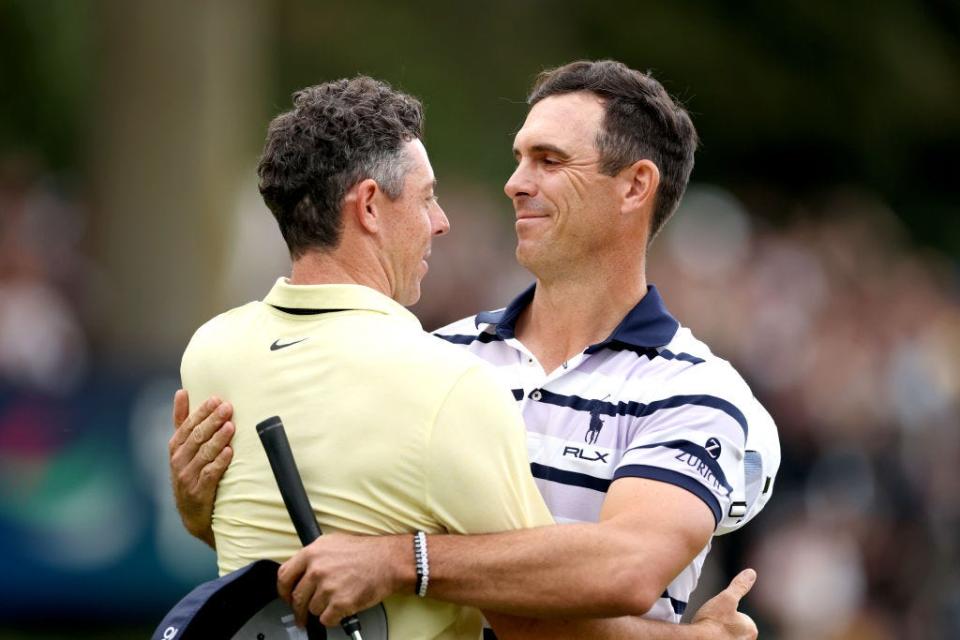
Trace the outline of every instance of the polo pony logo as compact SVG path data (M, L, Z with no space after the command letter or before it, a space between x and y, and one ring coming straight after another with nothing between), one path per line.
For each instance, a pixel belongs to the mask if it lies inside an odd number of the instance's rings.
M587 444L594 444L597 440L604 423L600 416L600 403L608 398L609 394L600 400L595 400L591 402L589 426L584 439Z

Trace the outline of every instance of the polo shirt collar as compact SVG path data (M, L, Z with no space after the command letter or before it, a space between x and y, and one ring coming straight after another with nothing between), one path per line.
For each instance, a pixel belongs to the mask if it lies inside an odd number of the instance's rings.
M679 327L679 323L668 311L656 287L652 285L648 285L646 294L626 315L608 338L587 348L586 353L594 353L611 344L618 343L640 348L656 348L664 346L672 340ZM505 340L515 338L515 326L520 314L532 301L536 285L533 284L517 297L506 307L498 311L482 312L476 316L475 322L478 329L481 324L495 327L496 334Z
M327 311L340 310L364 310L392 316L415 325L422 330L420 323L416 316L403 306L386 295L369 287L353 284L335 284L297 285L291 284L287 278L282 277L278 279L262 302L272 306L287 309Z

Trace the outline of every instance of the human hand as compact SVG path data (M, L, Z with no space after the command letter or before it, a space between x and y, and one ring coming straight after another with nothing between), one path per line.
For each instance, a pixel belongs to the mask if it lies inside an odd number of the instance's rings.
M209 398L190 414L188 393L182 389L174 395L173 418L174 433L168 444L172 485L176 506L187 531L214 548L215 544L211 526L214 503L218 484L232 457L232 448L228 446L235 430L233 423L228 420L232 415L232 405L215 397Z
M707 640L755 640L758 636L758 630L753 620L747 615L737 610L740 600L749 592L756 580L758 574L752 569L745 569L736 576L725 589L705 603L695 615L691 625L699 630L698 637Z
M336 627L341 619L380 603L383 599L408 587L413 593L414 561L412 536L408 535L388 536L353 536L341 534L330 534L322 536L304 548L279 568L277 586L279 595L291 605L300 626L305 626L309 614L317 615L324 626Z

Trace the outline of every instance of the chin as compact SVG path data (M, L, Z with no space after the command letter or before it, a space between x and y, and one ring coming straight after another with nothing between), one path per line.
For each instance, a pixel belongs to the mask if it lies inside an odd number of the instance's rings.
M522 266L527 267L531 264L537 261L537 257L543 254L541 243L521 239L518 241L515 253L517 260Z
M536 269L538 262L529 252L524 252L518 247L516 254L516 258L519 265L528 271L535 274L537 269Z
M544 246L524 246L523 243L519 243L516 250L516 258L518 263L524 268L538 278L554 272L559 268L563 268L565 261L561 260L557 261L557 251L550 252Z

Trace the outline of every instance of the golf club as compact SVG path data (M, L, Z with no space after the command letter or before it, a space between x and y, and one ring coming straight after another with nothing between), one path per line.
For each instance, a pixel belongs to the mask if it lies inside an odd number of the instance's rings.
M317 522L296 465L282 421L279 416L273 416L257 424L256 430L265 450L283 500L302 544L306 546L321 536L322 533ZM356 615L351 615L341 620L340 624L346 635L354 640L362 640L360 621Z

